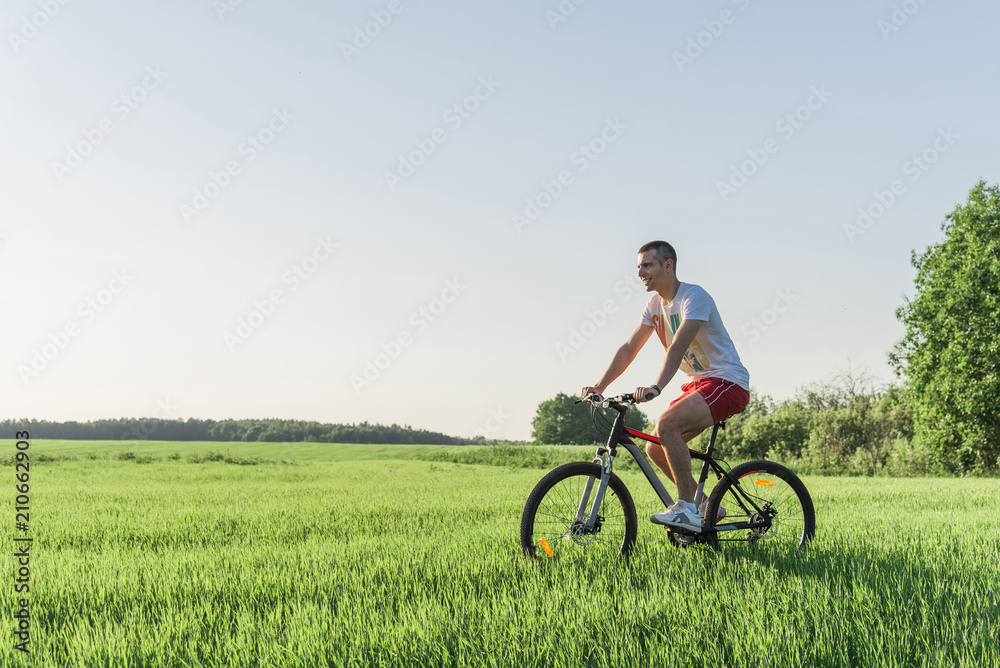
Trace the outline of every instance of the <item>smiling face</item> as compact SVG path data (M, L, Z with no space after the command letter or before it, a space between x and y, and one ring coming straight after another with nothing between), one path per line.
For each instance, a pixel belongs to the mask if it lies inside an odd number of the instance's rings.
M638 276L642 281L647 292L666 290L674 280L673 271L673 260L669 259L664 261L658 259L656 251L650 250L638 254Z

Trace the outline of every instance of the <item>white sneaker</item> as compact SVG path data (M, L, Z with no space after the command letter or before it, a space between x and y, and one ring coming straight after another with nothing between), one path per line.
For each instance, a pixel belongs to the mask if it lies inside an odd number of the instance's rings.
M722 520L727 516L727 512L725 508L720 505L717 511L716 520L717 522ZM699 511L702 516L704 516L706 510L708 499L706 498L701 504Z
M690 532L699 533L702 527L701 518L694 504L683 500L678 500L664 512L651 515L650 520L651 522Z

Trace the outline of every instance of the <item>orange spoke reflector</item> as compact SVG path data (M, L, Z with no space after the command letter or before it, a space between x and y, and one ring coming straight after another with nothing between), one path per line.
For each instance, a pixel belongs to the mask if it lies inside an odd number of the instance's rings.
M553 552L547 541L543 538L540 538L539 541L543 549L549 557L553 557Z
M755 484L761 486L774 486L774 483L772 481L762 480L755 480Z

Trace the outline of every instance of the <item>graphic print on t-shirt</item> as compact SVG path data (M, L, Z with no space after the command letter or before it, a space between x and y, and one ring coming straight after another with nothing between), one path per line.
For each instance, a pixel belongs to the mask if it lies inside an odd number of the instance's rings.
M665 302L659 294L652 295L643 312L641 324L654 328L664 348L669 348L682 322L690 319L702 322L698 333L682 356L678 370L693 378L717 377L737 384L745 390L749 390L749 373L743 365L710 295L698 285L681 283L671 302Z
M709 365L707 356L697 339L694 339L684 354L680 366L681 370L687 373L694 373L703 372ZM666 331L663 320L660 315L656 314L652 316L653 325L664 347L667 348L669 344L666 338ZM669 321L671 341L681 323L681 314L669 314Z

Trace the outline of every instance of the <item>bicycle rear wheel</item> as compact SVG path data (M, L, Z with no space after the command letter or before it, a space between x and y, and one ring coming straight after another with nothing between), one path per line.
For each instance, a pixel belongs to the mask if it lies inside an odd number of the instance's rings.
M758 543L771 546L803 547L815 534L815 514L811 498L804 484L792 471L779 464L764 460L755 460L733 467L718 483L710 495L704 515L704 529L716 528L720 531L706 531L706 542L718 551L723 543L741 542ZM720 504L726 509L726 516L720 521L717 517ZM733 530L722 529L744 524L757 525Z
M634 502L624 483L612 473L593 528L589 531L586 527L600 484L601 468L597 463L573 462L556 468L544 476L530 493L522 513L520 528L520 541L524 553L531 557L552 557L573 552L586 553L597 558L629 554L634 544L637 533L637 517Z

